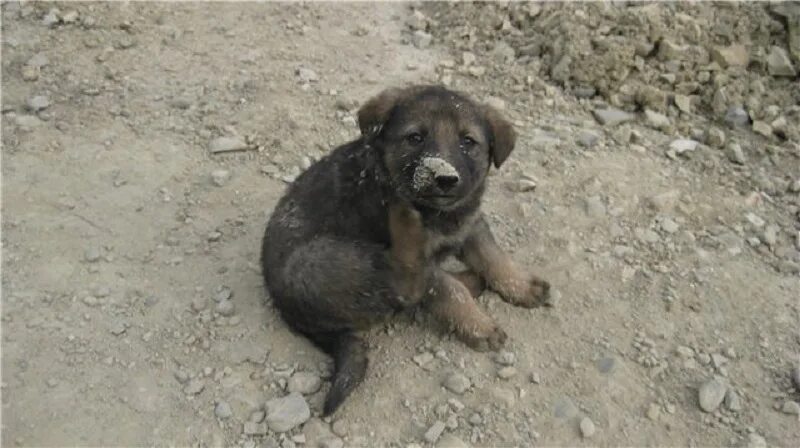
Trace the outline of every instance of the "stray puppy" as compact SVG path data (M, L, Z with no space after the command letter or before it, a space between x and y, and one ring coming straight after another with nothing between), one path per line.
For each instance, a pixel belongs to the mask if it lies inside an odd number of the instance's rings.
M514 306L531 307L549 304L549 284L519 268L497 244L479 207L490 165L500 167L515 146L514 128L494 109L475 103L462 94L436 86L419 86L387 90L370 100L357 112L362 137L334 150L298 177L275 207L264 236L261 259L265 284L284 320L334 358L335 370L324 407L325 416L333 412L364 378L367 366L366 346L356 333L402 309L422 303L440 320L454 330L459 338L476 350L496 350L505 343L507 335L474 301L486 285ZM446 272L439 265L448 255L455 255L470 269L459 273Z

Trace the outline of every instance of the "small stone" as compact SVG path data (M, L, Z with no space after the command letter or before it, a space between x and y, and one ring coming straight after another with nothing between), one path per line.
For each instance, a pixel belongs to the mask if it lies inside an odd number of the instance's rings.
M763 218L751 212L750 212L745 215L745 218L753 227L758 228L763 227L766 223Z
M231 407L226 401L221 401L216 404L214 411L216 417L221 420L225 420L232 417L233 413Z
M664 130L670 127L671 125L670 119L665 115L655 111L646 108L645 113L646 122L651 128Z
M699 353L697 357L699 363L703 365L708 365L711 361L711 356L706 353Z
M701 409L705 412L710 413L715 411L723 401L728 389L728 385L716 378L705 382L700 388L698 392L699 401Z
M242 139L238 137L218 137L209 143L209 150L213 153L218 153L236 151L246 150L249 148L246 142Z
M694 351L692 348L685 346L680 346L676 348L676 353L680 356L684 358L692 358L694 355Z
M233 294L231 288L224 286L218 287L218 289L214 297L215 302L219 302L231 299Z
M608 126L615 126L625 122L633 121L635 117L634 115L615 108L609 108L605 109L594 109L593 114L595 118L600 124Z
M213 184L219 187L222 187L227 184L227 183L230 178L230 171L223 169L218 169L211 172L211 177Z
M648 407L648 409L646 413L647 417L651 420L656 421L659 419L661 413L661 409L659 405L656 403L651 403Z
M723 69L729 67L735 67L746 68L749 61L749 55L747 49L744 45L736 44L725 47L716 47L711 50L711 58L720 65Z
M579 427L580 425L580 431L583 438L591 438L595 434L596 430L594 422L588 417L583 417L580 422Z
M446 377L442 384L445 388L454 393L460 395L466 392L471 386L471 382L467 377L460 373L454 372Z
M516 357L514 353L509 351L504 350L497 353L494 357L494 361L498 364L505 366L510 366L516 364Z
M616 360L614 357L610 357L606 356L608 357L603 357L596 361L596 365L597 369L602 373L608 373L613 372L616 366Z
M782 404L781 410L783 413L791 415L800 415L800 403L793 401L787 401Z
M577 143L581 146L586 148L590 148L594 147L597 143L601 137L597 133L589 131L584 130L579 133L577 139Z
M235 304L231 301L226 299L221 301L216 305L215 310L217 313L223 316L228 317L232 316L235 312Z
M118 336L122 335L126 332L127 328L124 322L119 321L114 323L111 327L110 331L113 335Z
M344 441L337 437L332 437L323 440L319 442L319 448L344 448Z
M424 438L427 442L431 443L435 443L440 437L444 431L446 427L445 423L437 420L424 434Z
M536 384L540 384L541 380L539 373L535 372L532 372L534 373L531 373L529 378L530 382Z
M697 141L689 139L676 139L671 142L669 146L670 149L679 155L688 152L694 151L699 144Z
M724 118L725 123L730 127L734 128L747 126L750 122L750 117L746 110L741 106L732 106L728 108Z
M101 258L101 252L99 248L95 247L90 247L85 251L84 256L85 261L90 263L94 263L98 262Z
M765 122L761 121L754 121L752 125L753 131L758 134L763 136L763 137L767 138L771 137L772 133L772 129L771 125Z
M205 388L205 384L203 380L198 378L190 380L183 390L185 394L190 395L196 395L202 392Z
M507 366L502 368L497 371L497 375L500 379L507 380L513 377L517 374L517 369L511 366Z
M180 384L184 384L190 380L189 376L187 372L183 370L176 370L173 374L175 378Z
M743 151L740 145L732 141L727 147L726 152L728 159L732 162L742 165L746 164L746 159Z
M692 99L690 96L677 94L674 99L675 104L681 112L688 114L692 113Z
M301 67L296 70L296 74L301 83L306 84L319 81L319 77L316 72L308 68Z
M415 363L422 368L426 368L434 359L434 355L429 352L425 352L420 354L416 355L412 358Z
M296 392L291 392L286 397L272 399L266 402L266 422L270 430L277 432L286 432L306 422L311 416L308 404L303 396Z
M38 67L34 67L26 65L21 68L21 73L23 80L29 82L36 81L39 77L40 73L40 69Z
M768 225L761 236L761 241L768 246L773 247L777 244L778 236L780 229L777 225Z
M737 412L741 410L742 408L741 400L738 394L731 388L729 388L725 396L724 403L727 409L731 411Z
M767 57L767 67L770 75L778 77L793 77L796 75L796 71L787 53L783 48L776 46L772 46L769 54Z
M720 148L724 145L726 138L725 133L721 130L717 128L713 128L708 129L706 133L706 144L715 147Z
M454 435L449 433L441 436L436 444L436 448L468 448L468 445L460 439Z
M748 438L746 446L748 448L767 448L767 444L764 438L758 434L754 433L748 434Z
M412 35L412 42L415 47L422 49L426 48L430 46L433 38L431 34L421 30L416 30Z
M267 434L267 426L265 423L245 422L243 426L243 431L245 435L256 436L262 436Z
M32 97L27 100L27 105L28 109L34 112L38 112L45 109L49 107L51 103L48 97L42 95L38 95Z
M672 234L676 233L679 229L679 225L673 220L669 218L666 218L661 221L660 226L663 231L667 233Z
M61 19L63 23L68 24L76 23L79 17L79 13L74 10L72 10L62 15Z
M60 21L59 16L58 18L59 11L56 7L48 11L42 18L42 22L45 26L52 27L58 24Z
M667 191L647 198L646 202L649 207L654 210L662 213L671 211L677 204L680 197L680 190L669 190Z
M337 420L331 425L331 429L333 433L339 437L344 437L348 434L347 424L342 420Z
M606 208L602 200L599 196L592 196L585 199L584 203L585 211L589 217L598 218L604 216L606 213Z
M290 392L297 392L304 395L308 395L318 392L321 386L321 380L319 376L310 372L297 372L288 380L287 390Z

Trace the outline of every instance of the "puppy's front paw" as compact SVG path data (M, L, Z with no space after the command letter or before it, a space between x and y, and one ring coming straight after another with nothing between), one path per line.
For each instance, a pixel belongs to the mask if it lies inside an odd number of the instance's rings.
M504 330L497 326L495 326L486 332L470 332L460 334L460 337L464 343L474 350L480 352L493 351L497 351L505 345L507 339L507 335Z
M548 282L534 275L530 275L527 281L522 282L516 287L501 293L501 297L508 302L514 305L526 308L545 307L552 307L554 304L551 294L551 288Z

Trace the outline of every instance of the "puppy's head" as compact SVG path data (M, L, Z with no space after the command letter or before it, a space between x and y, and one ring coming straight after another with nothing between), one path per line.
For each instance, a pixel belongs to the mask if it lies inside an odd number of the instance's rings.
M443 210L454 208L481 190L491 164L498 168L506 159L514 148L515 134L511 125L493 108L473 102L462 94L436 86L417 86L403 89L388 89L370 100L359 110L358 119L362 135L382 153L383 160L398 195L414 203Z

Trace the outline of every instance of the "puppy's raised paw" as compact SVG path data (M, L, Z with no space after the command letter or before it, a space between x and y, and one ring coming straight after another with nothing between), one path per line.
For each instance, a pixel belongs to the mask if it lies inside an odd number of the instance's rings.
M554 306L554 301L552 300L551 287L548 282L532 274L525 283L521 287L515 288L501 295L504 300L513 305L527 308L546 307L550 307Z

